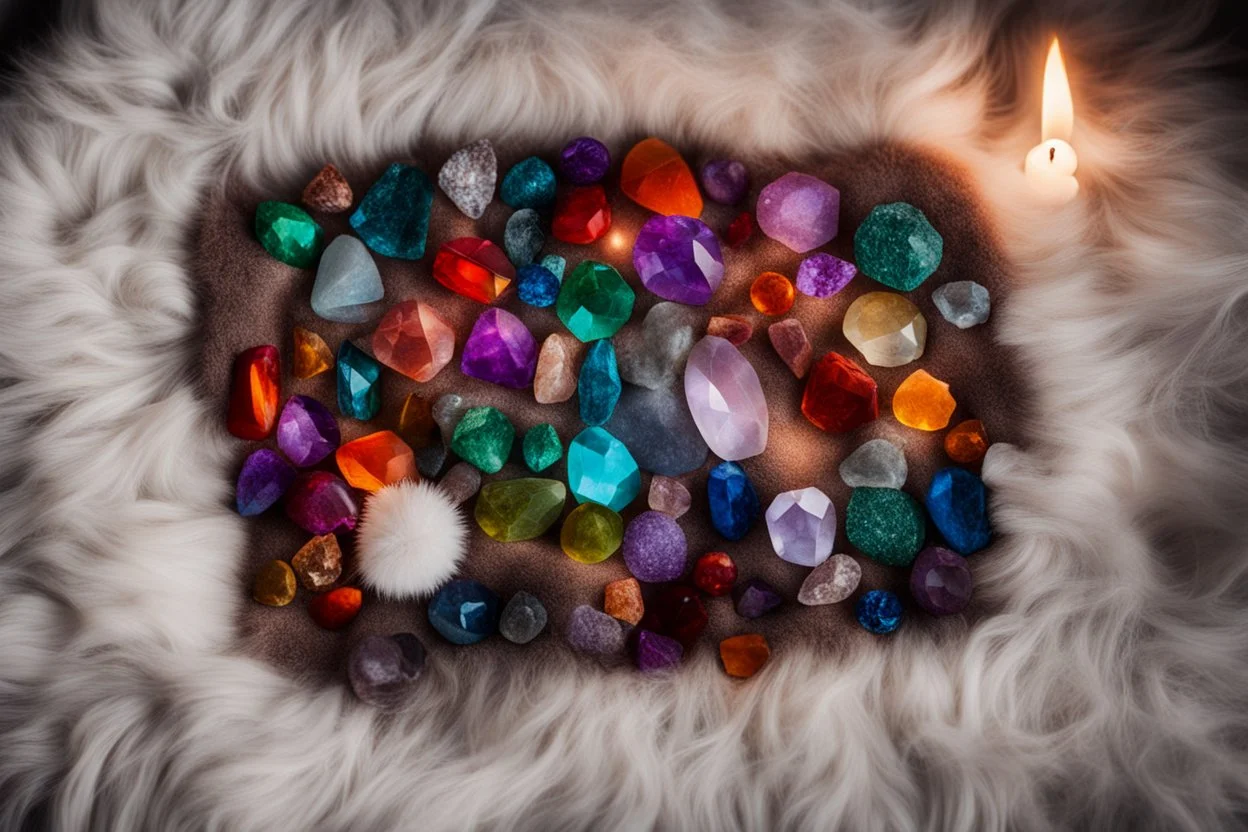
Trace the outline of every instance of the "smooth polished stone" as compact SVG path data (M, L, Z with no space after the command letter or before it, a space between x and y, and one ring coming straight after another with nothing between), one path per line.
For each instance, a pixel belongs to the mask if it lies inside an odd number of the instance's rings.
M796 172L789 172L765 186L759 194L756 209L757 223L763 233L798 253L804 253L824 245L836 236L839 224L840 194L836 188L812 176Z
M381 365L349 341L344 340L340 346L337 357L337 401L339 410L344 417L366 421L375 417L381 409Z
M836 554L812 570L806 577L798 593L797 599L802 605L813 606L838 603L850 597L860 584L862 571L861 567L855 559L845 554Z
M383 430L358 438L339 447L335 454L336 464L349 485L362 491L375 492L386 486L405 480L419 481L420 477L417 471L413 450L393 431Z
M750 678L760 670L770 657L770 649L765 637L760 634L744 634L723 639L720 644L720 657L726 674L735 678Z
M408 393L400 410L397 426L397 432L406 443L415 449L420 449L441 441L441 433L433 417L433 401L416 393Z
M748 212L742 212L730 223L725 235L725 240L730 248L739 248L752 239L755 228L754 216Z
M442 478L439 485L454 504L460 505L475 496L480 490L482 479L480 470L471 464L462 461L455 464Z
M725 461L712 469L708 478L708 498L712 524L719 534L729 540L735 541L744 538L755 524L761 513L761 506L758 495L752 483L742 467L735 462Z
M377 265L365 245L358 239L349 235L339 235L331 241L321 258L312 290L311 309L322 319L342 323L361 323L375 318L381 311L380 302L384 295L384 288Z
M605 176L610 166L610 155L606 146L600 141L591 137L583 136L570 140L561 151L559 162L561 172L567 180L577 185L585 185L597 182Z
M554 172L548 164L540 158L533 156L522 160L511 167L504 177L500 189L500 197L504 203L515 209L531 208L536 209L545 208L554 202L556 187L556 180Z
M293 328L294 348L292 372L296 379L305 380L316 376L334 367L334 355L322 337L314 332L297 326Z
M789 318L769 325L767 332L769 340L777 354L798 380L804 378L809 371L813 358L812 346L799 319L795 318Z
M343 629L355 619L362 607L363 597L361 590L354 587L341 587L316 595L309 600L307 608L310 616L317 625L324 629L334 631Z
M752 337L754 327L751 321L743 316L734 315L712 316L707 323L706 334L722 338L736 347L740 347Z
M527 467L534 473L541 473L563 458L563 446L556 429L550 423L542 423L527 429L522 442L522 453Z
M611 417L620 398L622 385L617 366L615 350L610 339L602 339L591 344L582 363L577 386L581 421L590 426L604 425Z
M684 397L671 389L650 390L626 384L612 417L605 427L629 449L637 465L643 470L666 476L678 476L700 469L706 461L708 448L692 419Z
M335 417L322 403L308 396L296 395L288 399L282 410L276 429L277 446L295 466L306 467L314 465L326 458L337 449L341 441L340 430Z
M602 186L595 184L568 189L560 193L552 219L551 234L557 239L566 243L586 245L601 239L612 226L612 213L610 203Z
M548 269L541 265L529 264L521 266L517 271L516 286L517 297L524 303L539 308L553 307L557 299L562 282Z
M798 266L795 283L798 291L808 296L821 299L835 295L847 286L857 274L857 268L851 263L830 254L820 252L805 258Z
M754 578L737 585L732 592L736 612L744 618L753 619L760 617L780 606L783 602L783 598L777 589L769 583L759 578Z
M926 496L927 510L934 524L951 548L963 555L969 555L986 547L991 541L992 531L988 516L986 489L982 480L974 474L961 468L952 467L939 470L933 477Z
M567 455L567 473L570 490L578 503L595 502L619 512L633 502L640 490L640 473L636 462L626 446L606 430L599 427L590 427L578 434L570 444Z
M778 494L767 509L765 517L773 549L780 558L796 565L810 567L818 566L830 556L836 534L836 509L830 499L816 487L808 487Z
M226 423L227 429L233 436L247 440L259 440L267 438L273 431L278 415L279 382L281 375L278 349L271 345L261 345L246 350L237 356L233 365Z
M356 210L350 217L350 224L369 249L381 255L399 259L416 260L424 257L435 186L419 167L395 163L390 165L364 196Z
M636 516L628 525L624 534L622 548L624 561L631 574L639 580L651 583L662 583L676 580L684 574L688 565L688 546L684 532L674 519L658 511L646 511Z
M587 605L581 605L573 609L570 615L566 635L567 642L577 651L589 654L606 655L622 653L625 647L626 633L624 625L618 620Z
M470 463L486 474L497 473L508 460L515 438L515 427L504 413L491 406L468 408L454 429L450 446L451 450L464 461Z
M518 268L533 263L545 242L545 236L539 214L533 209L521 209L513 213L507 222L504 231L504 250L511 263Z
M716 202L726 205L736 204L744 198L748 190L749 178L746 166L737 160L714 159L705 163L701 170L701 184L708 197Z
M317 592L328 591L342 575L342 552L336 536L332 534L314 536L292 556L291 565L301 584L308 591Z
M902 424L919 430L934 431L947 427L956 408L956 401L949 391L949 384L932 376L924 370L916 370L901 383L894 394L892 405L894 417Z
M693 574L693 584L712 597L724 596L731 592L737 579L738 569L733 560L725 552L710 552L701 556L696 562Z
M756 310L762 314L769 316L777 316L787 314L791 309L795 300L795 292L792 282L782 274L772 271L764 271L753 282L750 289L750 299Z
M638 625L644 614L644 603L639 582L633 577L610 582L604 588L604 600L603 609L605 613L631 626Z
M682 516L689 510L691 503L691 496L686 486L676 479L661 475L654 475L651 480L651 484L648 494L648 505L653 510L662 512L676 519Z
M623 520L617 512L595 503L583 503L569 513L563 524L560 536L561 548L568 557L581 563L594 564L607 559L618 550L623 540L624 528Z
M854 237L855 260L859 269L869 277L897 291L908 292L917 288L939 267L943 252L943 239L920 210L904 202L876 205L858 228Z
M434 260L432 270L436 280L451 291L484 304L492 303L507 290L515 278L515 269L503 251L491 241L473 237L461 237L442 243Z
M660 302L652 306L646 314L639 333L621 333L618 342L619 371L622 378L629 383L654 390L670 387L681 372L694 342L693 330L688 307L670 302Z
M638 631L636 650L636 665L642 673L654 673L672 671L680 665L684 649L678 640L647 630Z
M900 489L904 485L908 475L908 468L905 456L902 450L890 441L880 438L865 442L844 459L838 469L841 479L851 488L867 487Z
M944 440L944 450L952 461L964 464L974 464L983 460L989 445L987 434L982 421L974 419L961 422L947 433Z
M501 635L510 642L521 645L531 642L545 629L548 619L548 612L540 600L531 593L522 590L515 593L505 606L500 616L498 628Z
M828 352L815 364L808 375L801 406L802 412L811 423L822 430L832 433L848 432L875 420L879 414L877 386L874 380L853 361L834 352Z
M393 306L380 320L371 341L375 358L383 364L418 382L429 382L448 364L453 356L455 344L454 330L435 310L432 305L415 301L406 301Z
M277 503L294 482L296 471L288 462L271 449L262 448L252 452L245 460L236 483L236 509L243 518L258 515Z
M581 341L587 343L599 339L612 337L631 317L636 294L613 267L593 260L583 260L563 282L556 305L556 313L564 325Z
M400 633L391 636L371 635L358 642L350 651L347 662L348 680L354 693L361 701L383 710L398 710L408 703L425 666L426 654L424 646L413 633Z
M703 209L703 201L693 174L688 165L675 148L660 139L651 137L640 141L629 150L621 165L620 186L625 195L640 205L659 214L699 218Z
M563 483L556 480L536 478L520 478L490 482L483 485L477 497L474 514L475 519L483 531L492 538L502 543L534 539L546 533L560 519L566 500L567 490Z
M339 170L332 164L326 164L305 187L301 196L302 203L311 210L331 214L344 212L350 209L354 200L354 195L351 187Z
M481 313L465 343L461 360L461 370L464 375L514 389L523 389L532 385L536 372L538 349L537 341L522 321L512 313L497 307L492 307Z
M721 284L724 276L724 264L719 242L712 230L700 220L680 215L664 216L653 216L643 224L635 239L632 257L634 267L644 286L652 293L666 300L696 306L705 305Z
M355 528L359 512L358 504L354 493L340 477L325 471L312 470L301 472L285 495L284 504L286 515L304 530L313 535L322 535L340 531L349 531Z
M576 390L578 371L577 365L581 349L581 343L569 336L555 332L546 337L539 352L533 384L535 400L541 404L560 403L569 400Z
M975 281L966 280L947 283L940 286L932 294L932 301L945 319L960 329L966 329L986 322L990 315L991 301L988 289Z
M651 600L639 628L662 634L679 642L685 650L690 649L705 629L708 622L708 615L698 590L693 587L679 584L670 584L660 587Z
M693 347L686 364L684 386L691 416L710 449L724 460L740 460L760 454L766 449L769 426L769 417L767 405L757 373L739 351L726 340L707 335Z
M932 545L919 553L912 567L909 585L912 597L919 606L934 616L954 615L963 611L970 602L972 591L972 575L964 557L947 549Z
M295 576L289 564L281 560L272 560L257 572L253 584L253 599L262 604L277 607L286 606L294 599L297 589Z
M427 617L432 627L446 640L457 645L471 645L479 642L498 631L500 599L498 595L476 580L458 579L451 581L441 588L428 604Z
M887 566L909 566L923 545L926 534L926 522L921 507L910 495L900 490L889 488L862 487L853 489L846 511L845 530L850 544L867 557Z
M855 615L860 625L869 632L881 635L892 633L900 626L903 616L903 607L900 600L894 593L884 590L873 590L864 594L858 601L855 608Z
M890 292L870 292L860 296L851 303L844 316L842 327L844 336L862 355L870 365L882 367L896 367L915 361L924 354L928 324L916 305L902 295Z
M471 407L470 403L465 400L463 396L455 393L447 393L439 397L434 403L431 409L431 416L441 432L443 440L449 444L453 437L455 430L463 416Z
M277 201L265 201L257 206L255 218L255 231L257 238L266 251L277 260L297 268L307 268L315 263L322 250L324 237L322 229L310 215L297 206Z
M439 171L438 184L458 209L468 217L475 220L481 217L492 200L497 177L497 160L492 146L488 139L481 139L457 151L448 158Z

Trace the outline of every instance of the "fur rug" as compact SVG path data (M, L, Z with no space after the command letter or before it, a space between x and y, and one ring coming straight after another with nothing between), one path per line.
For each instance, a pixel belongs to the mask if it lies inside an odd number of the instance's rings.
M0 154L0 828L305 829L847 828L856 829L1232 828L1248 802L1248 551L1242 513L1248 501L1248 304L1243 119L1198 69L1211 58L1182 48L1203 22L1188 4L1170 19L1119 5L1048 4L1046 21L1019 7L684 3L294 2L100 0L71 10L46 55L30 60L4 107ZM490 674L488 667L435 667L417 710L389 718L357 705L343 687L303 686L236 648L243 525L228 509L233 448L220 429L219 405L193 395L198 314L184 261L204 193L227 175L259 190L288 191L321 159L382 160L421 144L499 135L546 146L581 132L620 138L640 132L784 157L897 139L929 147L971 170L1013 265L1014 288L998 322L1000 335L1019 350L1037 400L1027 453L998 445L986 465L997 525L1009 538L975 577L998 613L961 632L911 632L834 662L792 650L750 685L728 684L708 656L663 683L566 664ZM1033 143L1044 34L1059 27L1075 81L1082 198L1058 212L1036 206L1018 168Z

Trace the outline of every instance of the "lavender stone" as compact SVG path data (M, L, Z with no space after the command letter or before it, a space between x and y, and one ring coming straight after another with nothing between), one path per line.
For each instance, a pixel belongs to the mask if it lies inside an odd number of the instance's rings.
M420 677L425 665L426 651L419 639L411 633L401 633L391 636L374 635L365 638L352 648L348 660L348 676L350 684L357 697L366 703L387 710L398 709L409 699L411 690Z
M832 240L837 235L839 220L840 196L838 189L816 178L802 173L790 172L765 186L759 194L756 211L756 219L759 227L765 234L799 253L810 251Z
M735 204L744 197L748 188L748 172L744 164L735 160L718 159L709 161L701 169L701 182L703 189L712 200L727 205Z
M735 587L732 593L737 613L743 617L752 619L760 617L779 606L783 601L782 595L770 584L758 577L739 584Z
M952 615L962 612L969 603L972 592L972 575L964 557L944 547L932 546L921 551L913 563L910 580L911 594L919 606L934 616Z
M313 398L302 395L294 395L284 405L276 430L276 438L279 449L298 467L308 467L323 460L337 449L341 440L340 431L335 417L325 406Z
M244 462L236 484L236 506L240 515L245 517L260 514L276 503L290 487L296 476L295 469L273 450L262 448L251 453Z
M817 253L805 259L799 264L796 276L796 286L799 291L808 296L818 298L825 298L836 294L848 285L857 274L857 268L851 263L827 253Z
M478 319L465 343L461 363L461 371L468 376L514 389L524 389L532 384L536 370L538 346L536 340L525 325L515 315L500 308L489 308L484 311Z
M676 215L668 216L659 215L650 218L641 228L634 243L633 264L642 282L649 291L662 298L689 305L705 305L722 282L724 274L723 259L718 239L710 228L698 219Z
M685 572L687 566L688 548L685 534L673 518L658 511L646 511L636 516L630 523L625 532L622 545L623 556L627 569L640 581L658 583L675 580Z
M581 652L602 655L620 653L624 649L626 632L623 624L618 620L587 605L582 605L575 608L570 615L566 636L569 644L575 649Z
M606 146L595 138L583 136L571 140L561 151L559 163L561 172L571 182L578 185L585 185L597 182L604 177L610 166L610 155Z
M641 630L638 634L636 649L636 663L639 670L646 673L667 671L676 668L680 663L683 656L683 647L679 641L649 630Z

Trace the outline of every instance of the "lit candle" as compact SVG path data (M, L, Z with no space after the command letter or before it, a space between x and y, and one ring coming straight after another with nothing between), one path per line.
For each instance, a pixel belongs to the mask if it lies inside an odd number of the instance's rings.
M1069 84L1057 39L1053 39L1046 61L1042 102L1042 143L1031 149L1025 158L1024 171L1030 184L1045 200L1057 203L1069 202L1077 194L1079 186L1074 176L1078 163L1077 155L1069 142L1073 129L1073 105Z

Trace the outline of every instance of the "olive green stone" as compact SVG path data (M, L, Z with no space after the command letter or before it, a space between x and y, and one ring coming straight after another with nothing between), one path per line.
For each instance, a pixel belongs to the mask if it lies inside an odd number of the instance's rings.
M495 407L485 406L468 409L455 427L450 449L464 461L468 462L487 474L498 473L509 457L515 437L515 428L507 417Z
M926 522L922 507L908 493L892 488L861 487L853 489L846 512L845 529L849 542L863 554L882 564L890 566L910 566L923 545L926 533Z
M583 260L562 283L556 305L556 313L565 326L580 340L586 343L613 336L631 317L635 300L635 292L613 267L596 261Z
M255 232L259 241L269 254L283 263L299 268L308 268L315 263L323 248L323 231L310 215L296 205L275 201L267 201L259 204L256 210L255 223Z
M558 462L563 457L563 446L556 430L551 424L543 423L530 428L525 434L522 445L524 460L529 469L535 473L539 473Z
M584 503L572 511L565 520L561 532L561 546L569 557L581 563L592 564L605 560L621 547L624 531L623 520L617 512L596 503Z
M474 516L481 529L492 538L501 542L529 540L544 534L560 517L566 500L567 488L561 481L541 478L521 478L488 483L483 486L477 497Z
M925 281L939 266L943 251L943 239L920 210L904 202L877 205L854 233L855 260L858 269L876 281L902 292L912 291Z

